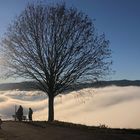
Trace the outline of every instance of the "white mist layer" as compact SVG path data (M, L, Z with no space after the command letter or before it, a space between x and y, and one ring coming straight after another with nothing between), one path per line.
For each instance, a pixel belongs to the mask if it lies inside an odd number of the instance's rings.
M110 127L127 128L140 128L140 87L128 86L130 87L121 87L111 86L113 87L97 88L89 88L71 92L65 95L60 95L55 98L55 119L58 120L70 122L83 124L90 125L97 125L104 124ZM47 97L44 92L36 91L21 91L0 91L0 115L2 119L12 119L12 115L14 114L15 110L15 106L22 105L24 109L24 115L28 115L28 108L30 107L34 110L33 117L34 120L47 120L48 114L48 104Z

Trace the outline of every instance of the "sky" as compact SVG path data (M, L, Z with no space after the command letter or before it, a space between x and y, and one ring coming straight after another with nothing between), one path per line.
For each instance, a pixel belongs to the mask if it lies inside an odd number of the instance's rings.
M112 51L112 57L113 63L112 68L115 72L115 74L111 75L110 78L112 80L128 79L131 80L139 80L140 78L140 66L139 62L140 58L140 0L63 0L66 4L69 8L69 6L73 6L80 10L86 14L92 19L99 34L105 33L106 37L110 42L110 47ZM2 38L8 26L14 19L17 16L23 11L26 6L28 2L38 2L35 0L0 0L0 39ZM50 3L55 3L63 1L61 0L43 0L43 3L49 4Z

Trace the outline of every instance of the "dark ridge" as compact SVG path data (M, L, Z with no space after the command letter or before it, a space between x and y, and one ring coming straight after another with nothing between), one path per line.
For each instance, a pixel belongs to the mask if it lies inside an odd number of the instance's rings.
M39 90L38 86L37 86L36 82L32 81L27 81L29 82L25 81L27 82L13 83L8 83L0 84L0 89L1 91L10 90L19 90L24 91L22 90L26 91L35 90Z
M133 80L135 81L127 80L115 80L111 81L99 81L92 83L83 83L75 85L70 86L67 90L66 88L66 91L81 90L80 89L93 87L97 88L102 87L111 86L115 85L114 86L140 86L140 80ZM8 83L0 84L0 89L1 91L6 90L19 90L24 91L22 90L26 91L35 90L39 90L39 87L38 87L36 82L32 81L27 81L29 82L25 81L27 82L13 83Z
M91 88L92 87L97 88L111 86L118 86L122 87L127 86L140 86L140 80L132 80L134 81L130 80L115 80L111 81L99 81L92 83L83 83L75 85L72 86L67 89L66 91L80 90L86 88Z

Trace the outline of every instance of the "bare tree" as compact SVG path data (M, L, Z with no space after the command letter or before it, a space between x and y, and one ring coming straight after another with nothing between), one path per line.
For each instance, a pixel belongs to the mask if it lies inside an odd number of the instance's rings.
M94 25L92 21L88 16L74 8L67 8L62 2L61 4L51 5L48 6L40 4L31 4L27 6L20 16L16 18L9 28L2 42L3 48L3 52L8 70L8 76L15 76L24 77L32 80L36 80L41 89L48 95L48 103L49 107L48 114L49 114L48 121L54 121L54 97L61 93L68 87L75 83L80 82L88 82L95 79L98 79L108 73L110 64L111 64L110 57L111 52L109 48L109 41L105 39L105 35L97 35Z

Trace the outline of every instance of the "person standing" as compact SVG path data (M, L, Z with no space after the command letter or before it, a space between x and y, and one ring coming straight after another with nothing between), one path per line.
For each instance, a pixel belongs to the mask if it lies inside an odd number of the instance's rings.
M32 117L33 111L30 107L29 109L29 111L28 115L29 121L32 121Z
M0 120L0 128L1 130L2 121L1 117Z
M20 105L16 113L17 119L20 121L22 121L23 115L23 107Z

